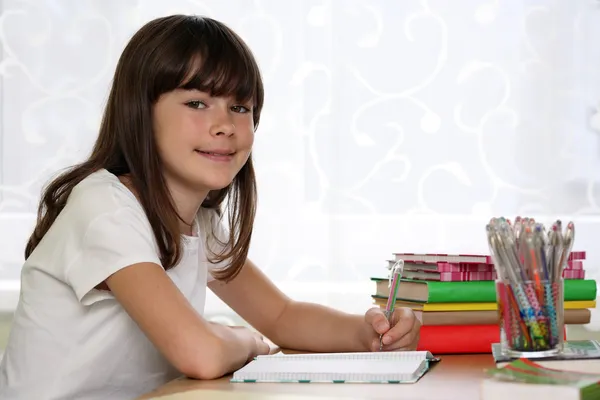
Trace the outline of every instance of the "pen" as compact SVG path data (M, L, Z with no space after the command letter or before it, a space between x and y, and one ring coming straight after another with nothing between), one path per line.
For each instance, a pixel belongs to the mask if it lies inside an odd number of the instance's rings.
M390 291L386 307L385 314L388 321L391 325L391 319L393 314L399 287L403 271L404 265L404 260L397 260L393 265L390 270L389 283ZM380 352L383 348L383 343L382 341L383 335L380 335Z
M562 250L560 258L558 262L558 266L556 272L555 280L559 280L568 261L572 248L574 239L575 231L574 222L569 222L566 228L565 233L562 239Z
M563 271L570 257L575 237L575 227L573 222L568 223L563 234L562 220L556 220L548 230L540 223L531 218L517 216L513 225L506 218L491 218L486 227L487 239L491 255L497 275L502 282L498 282L497 298L503 330L509 347L525 351L547 350L561 342L561 333L559 327L562 310L563 289L561 285ZM506 291L505 296L499 289Z

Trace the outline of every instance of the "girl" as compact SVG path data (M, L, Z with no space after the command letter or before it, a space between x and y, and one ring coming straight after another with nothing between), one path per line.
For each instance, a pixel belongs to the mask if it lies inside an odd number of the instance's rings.
M251 151L263 104L263 85L255 59L243 41L223 24L209 18L175 15L150 21L133 36L119 60L98 137L90 157L53 180L42 195L37 223L26 246L20 296L7 349L0 365L0 399L132 399L182 374L199 379L214 379L243 366L250 358L270 351L260 334L248 329L210 323L202 317L207 286L255 328L280 347L316 352L379 351L381 336L384 350L415 349L420 324L410 310L400 308L389 322L377 307L363 315L348 315L323 306L293 301L278 290L247 257L255 214L256 190ZM221 207L229 211L227 228L221 222Z

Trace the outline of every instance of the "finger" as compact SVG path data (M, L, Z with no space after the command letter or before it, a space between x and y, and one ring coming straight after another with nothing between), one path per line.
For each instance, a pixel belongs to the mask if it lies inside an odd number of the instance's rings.
M365 320L368 324L372 326L375 331L379 334L384 334L390 329L390 325L387 319L383 310L379 307L373 307L366 312L365 316Z
M413 311L408 308L400 308L395 310L392 320L393 325L392 328L383 335L382 341L384 345L389 345L397 342L402 341L403 347L411 343L420 330L420 322L416 317Z
M261 339L257 345L258 349L258 354L269 354L270 352L270 348L269 344L265 342Z
M377 352L381 350L382 350L379 334L377 337L373 339L369 349L369 351L373 352Z
M396 342L394 342L389 345L384 345L381 351L412 351L417 350L420 337L418 330L416 334L411 336L407 335L400 340Z

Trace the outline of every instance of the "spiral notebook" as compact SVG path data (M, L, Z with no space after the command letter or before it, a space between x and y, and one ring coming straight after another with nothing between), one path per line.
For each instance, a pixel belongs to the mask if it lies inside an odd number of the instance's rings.
M411 351L409 352L382 352L348 353L286 354L281 353L270 355L259 356L233 374L231 382L243 382L248 383L261 382L338 383L415 383L430 369L430 363L440 361L427 351Z

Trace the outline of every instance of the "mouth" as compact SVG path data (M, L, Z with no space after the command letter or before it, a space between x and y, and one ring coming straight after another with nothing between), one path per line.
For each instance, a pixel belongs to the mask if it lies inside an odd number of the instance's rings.
M198 154L204 157L214 161L219 161L223 162L230 161L237 152L230 150L218 150L208 151L197 149L193 150Z

